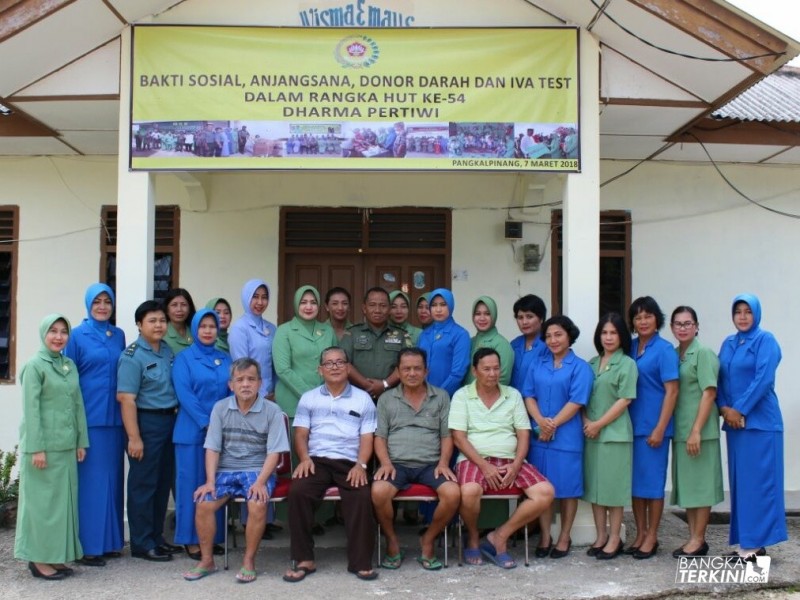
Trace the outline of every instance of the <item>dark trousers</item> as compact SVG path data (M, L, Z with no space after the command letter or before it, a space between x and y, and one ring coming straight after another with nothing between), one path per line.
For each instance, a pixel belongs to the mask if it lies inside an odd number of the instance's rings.
M293 479L288 498L288 521L290 532L290 555L292 560L297 562L314 560L314 543L312 533L315 511L319 506L327 488L334 485L339 488L342 501L342 509L347 539L348 572L368 571L373 568L372 561L375 542L376 528L369 484L354 489L346 480L347 475L354 463L347 460L312 457L315 467L315 473L301 479Z
M140 432L144 447L144 454L141 461L129 460L127 507L130 535L131 552L145 552L164 543L163 530L170 490L174 483L175 474L174 451L172 436L175 420L175 414L164 414L139 412L138 421Z

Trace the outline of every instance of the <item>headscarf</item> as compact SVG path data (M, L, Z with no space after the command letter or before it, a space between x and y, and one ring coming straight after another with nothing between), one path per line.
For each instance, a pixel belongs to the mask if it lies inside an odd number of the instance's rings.
M241 297L242 304L244 311L244 317L248 319L259 328L261 328L263 319L261 315L256 315L251 312L250 303L257 289L263 286L267 291L268 298L271 296L269 287L265 281L261 279L251 279L246 282L242 288Z
M228 335L228 330L220 327L218 322L218 335L216 345L216 347L224 352L229 352ZM216 297L209 300L205 305L205 307L214 311L217 304L222 303L226 305L231 312L231 318L232 316L232 309L229 302L224 298L220 297Z
M390 304L390 308L397 296L402 296L405 300L410 310L411 305L409 295L404 292L400 290L396 290L389 293ZM396 326L401 327L407 324L410 319L410 315L405 322L399 323L390 318L390 323ZM424 296L426 296L423 294L418 301Z
M747 293L737 295L733 300L731 310L733 315L737 303L743 302L747 304L751 310L753 317L753 324L751 328L744 332L739 332L739 334L749 337L749 336L758 332L761 319L761 307L759 299L755 295Z
M46 347L45 338L48 331L56 321L63 320L66 324L68 336L72 329L69 321L64 315L57 313L53 313L46 316L41 322L39 328L39 333L41 342L41 346L38 354L44 358L52 362L56 368L60 370L66 363L69 359L64 356L59 352L54 352Z
M431 294L432 293L428 292L420 295L417 300L416 304L417 308L419 304L422 300L424 300L429 303L430 303Z
M199 326L203 318L209 315L211 315L214 319L219 332L219 318L216 312L212 309L202 308L193 316L191 323L191 333L193 337L193 343L201 353L209 355L213 354L216 348L216 341L210 345L202 342L198 335Z
M319 323L316 318L308 320L300 316L300 312L299 309L302 298L306 292L311 292L316 300L318 305L320 304L320 295L318 290L314 287L310 285L305 285L298 288L295 293L293 306L294 306L295 315L294 320L301 326L305 328L310 332L313 332L315 326Z
M95 283L88 287L85 294L85 304L87 312L87 321L91 328L105 336L111 325L111 319L104 321L99 321L93 318L91 312L93 302L99 295L105 292L109 295L112 305L112 312L115 305L115 296L113 290L107 285L103 283Z
M483 303L487 308L490 314L490 318L491 320L489 329L484 332L478 331L476 337L479 339L496 333L497 309L496 302L491 297L485 296L481 296L472 304L472 314L473 316L478 305L478 304Z
M455 305L454 301L454 297L451 291L445 288L438 288L429 293L429 303L432 303L436 296L442 297L445 301L449 309L449 314L448 318L441 322L434 319L431 325L436 330L440 329L454 322L453 314Z

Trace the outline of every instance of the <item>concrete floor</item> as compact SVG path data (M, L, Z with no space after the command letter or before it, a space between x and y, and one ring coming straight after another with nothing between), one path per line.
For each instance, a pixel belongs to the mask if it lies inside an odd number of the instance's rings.
M611 561L598 561L585 555L586 547L575 547L568 557L558 560L533 558L529 567L522 566L522 541L511 551L520 564L517 569L506 571L489 564L478 567L457 566L453 549L449 568L436 572L426 572L418 564L417 527L400 527L401 539L408 552L405 564L397 571L380 570L380 578L372 582L359 581L345 570L343 527L327 528L325 535L316 538L318 572L301 583L283 583L281 577L288 565L288 533L278 532L273 540L263 542L257 558L258 580L245 588L234 581L234 574L241 564L242 535L238 536L240 548L231 550L229 572L222 571L222 559L218 560L219 572L200 581L187 583L180 575L195 563L182 554L170 563L151 563L126 556L110 561L106 568L76 567L77 575L64 581L46 582L32 578L23 563L13 560L13 529L0 530L0 579L3 598L26 599L57 598L66 600L168 598L172 600L191 600L226 597L244 592L272 597L281 593L296 598L353 599L390 597L413 600L501 598L505 599L610 598L699 598L731 596L753 599L800 597L800 546L800 517L789 517L790 540L768 550L772 559L769 583L765 586L737 584L676 584L676 562L670 552L684 541L686 525L675 513L667 512L661 525L660 552L652 559L640 562L623 556ZM708 538L712 556L727 553L727 524L709 526ZM626 513L627 530L632 531L632 517ZM531 549L537 544L535 537L531 542Z

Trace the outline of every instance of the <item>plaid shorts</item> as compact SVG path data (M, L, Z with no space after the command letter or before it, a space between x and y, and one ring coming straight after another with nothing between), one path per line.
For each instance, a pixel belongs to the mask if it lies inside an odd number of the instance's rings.
M233 472L223 471L217 473L215 481L215 488L216 498L219 499L226 496L247 498L250 487L255 483L258 477L259 473L252 471L239 471ZM267 494L271 497L276 484L276 476L273 474L268 480L266 484ZM210 501L215 500L207 494L205 500Z
M457 469L457 477L459 485L463 485L467 483L479 483L485 492L491 490L483 474L476 464L467 459L458 462ZM523 490L542 482L548 481L534 466L524 461L519 471L513 485ZM504 466L513 462L513 459L506 459L491 457L486 457L485 460L491 464L498 467Z

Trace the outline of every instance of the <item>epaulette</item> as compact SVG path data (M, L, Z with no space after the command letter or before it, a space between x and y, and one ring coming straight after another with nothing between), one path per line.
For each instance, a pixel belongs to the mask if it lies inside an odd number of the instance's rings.
M138 347L136 342L134 342L127 347L123 353L127 356L133 356L137 348Z

